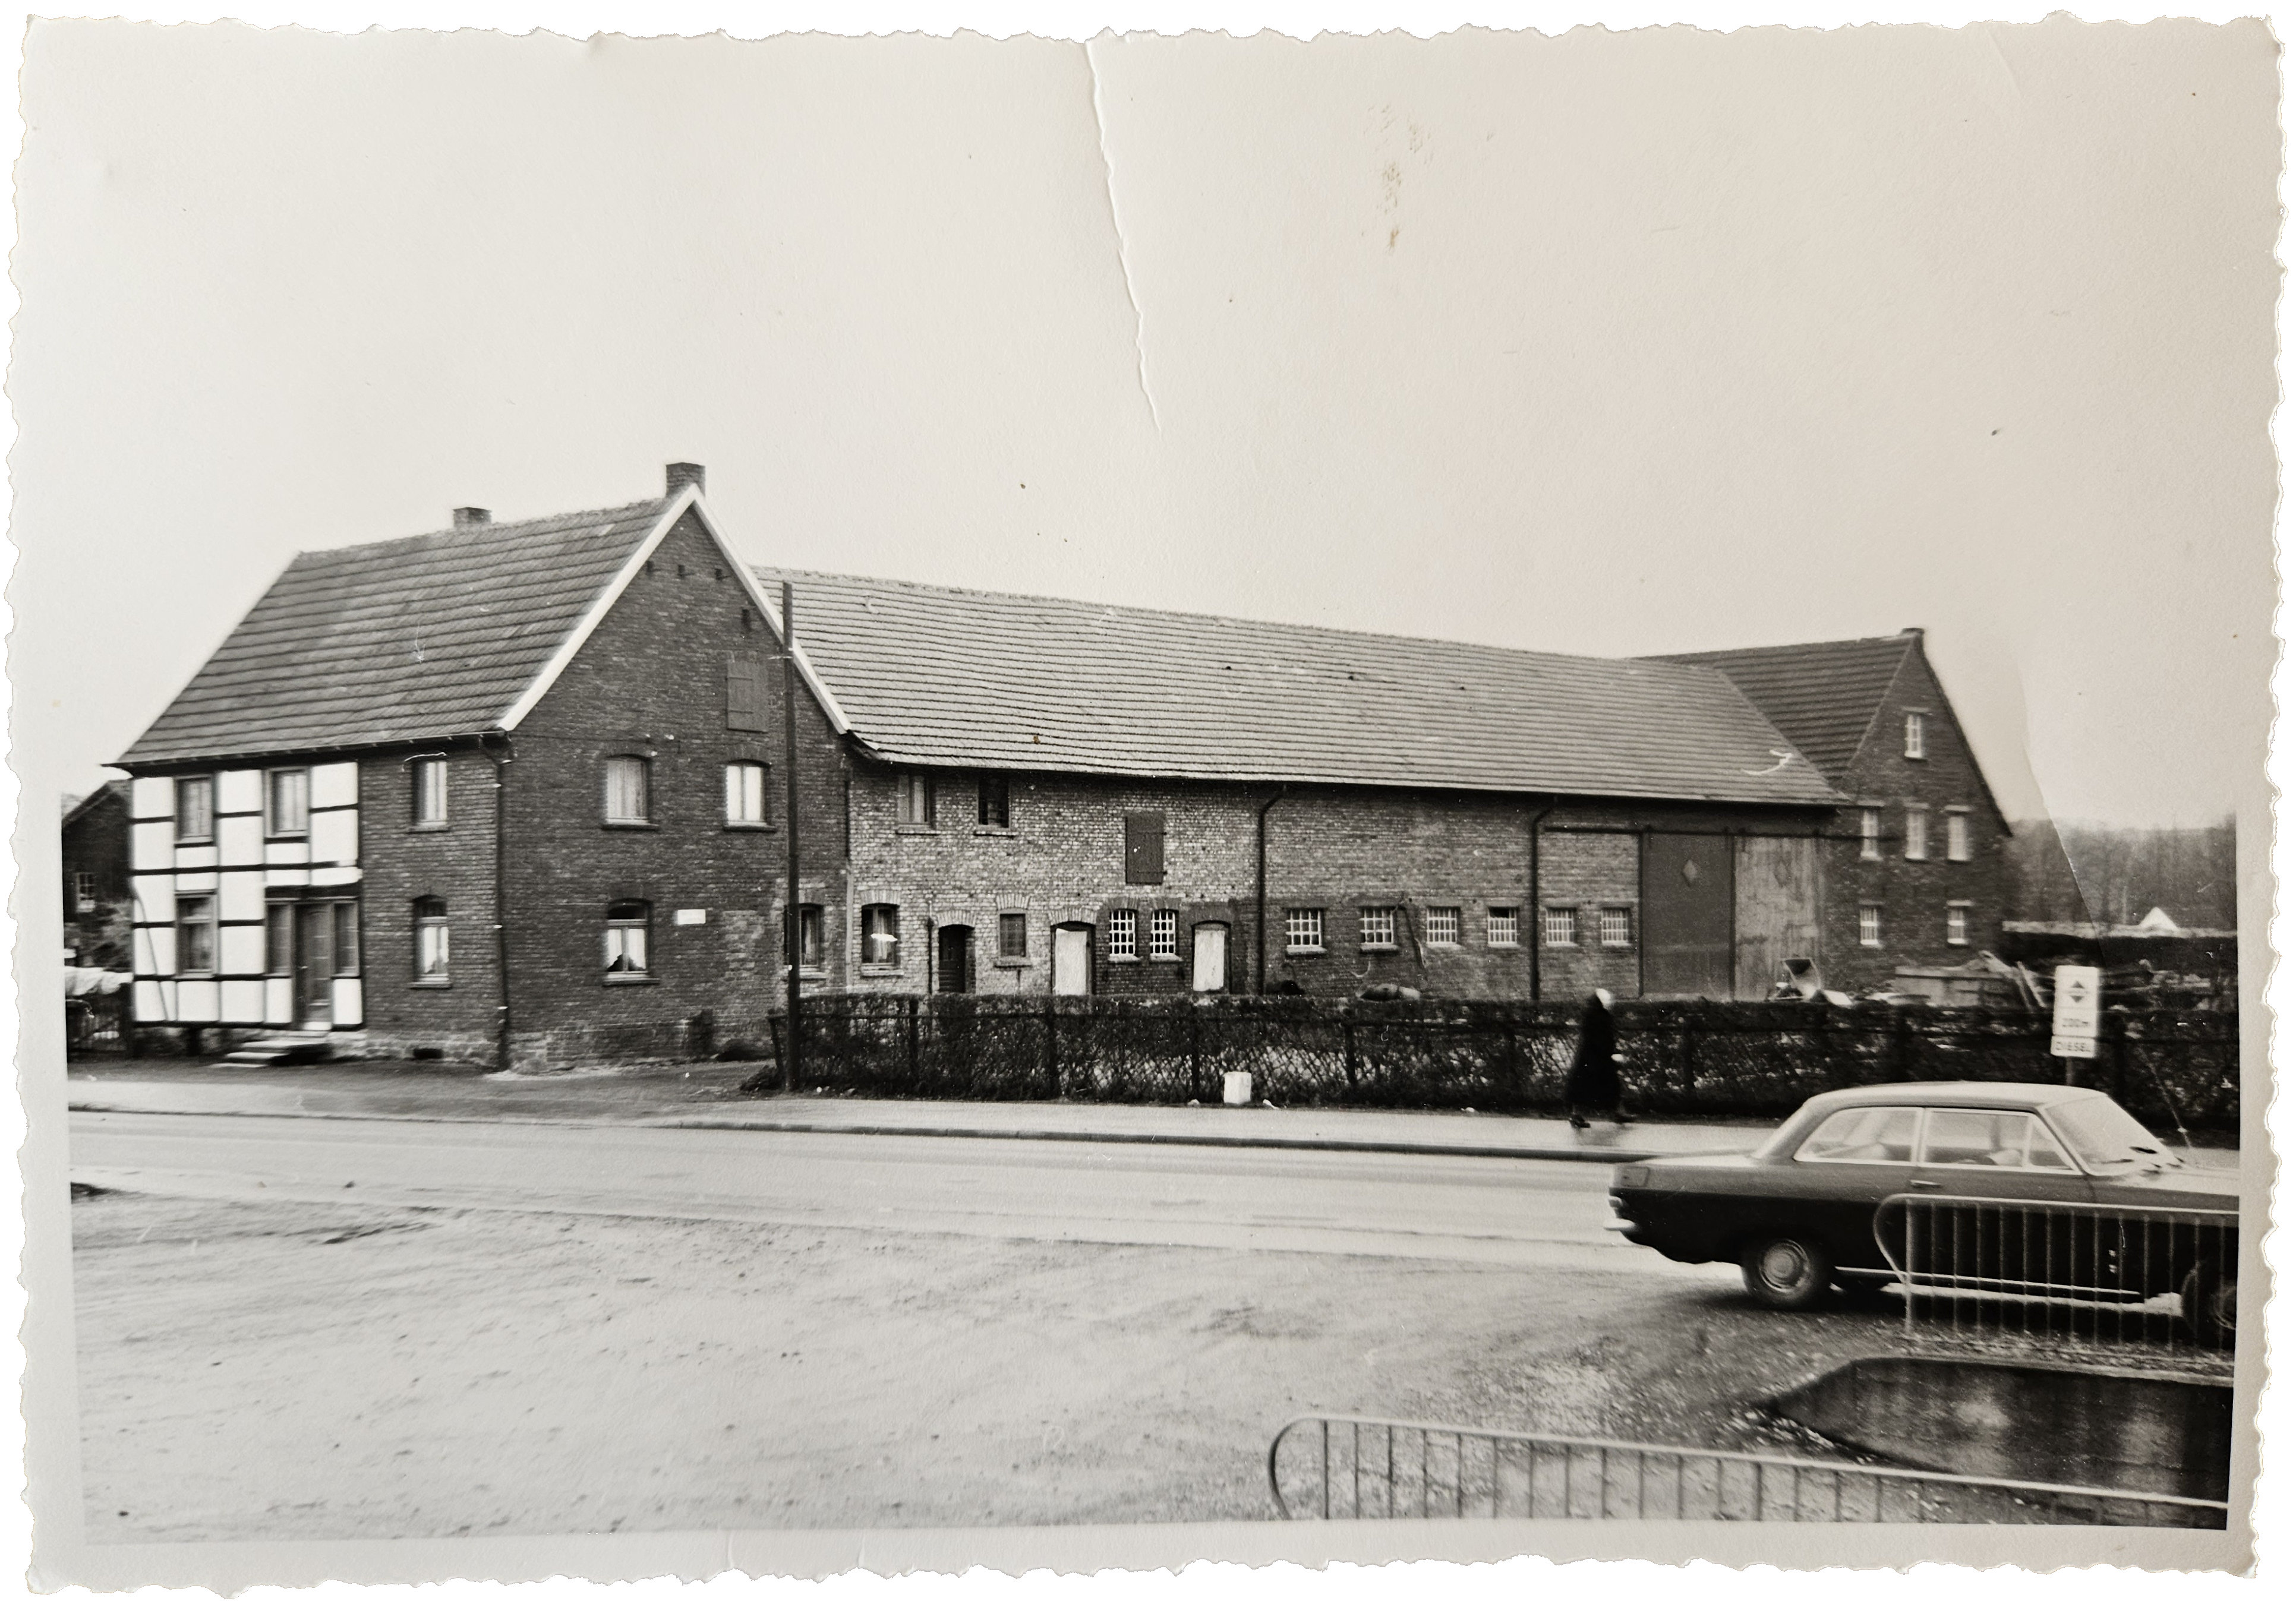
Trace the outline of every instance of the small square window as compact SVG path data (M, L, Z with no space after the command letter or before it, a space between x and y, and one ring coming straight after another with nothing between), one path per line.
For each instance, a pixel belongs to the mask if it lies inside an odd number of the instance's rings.
M650 902L625 901L609 904L605 936L605 976L611 981L635 981L650 976Z
M1948 811L1946 816L1947 832L1947 854L1948 861L1959 862L1970 861L1972 854L1969 814L1965 811Z
M212 974L216 969L216 899L210 895L179 896L176 904L177 944L176 970L179 974Z
M1968 909L1964 904L1948 904L1946 914L1946 942L1952 945L1966 945L1968 942Z
M95 874L81 871L72 875L73 894L73 914L77 915L94 910L97 897L96 880Z
M1926 860L1928 856L1928 811L1924 808L1915 806L1906 809L1904 856L1910 861Z
M998 953L1000 960L1022 960L1028 956L1028 921L1026 914L1021 912L1004 912L998 916Z
M1324 913L1321 908L1293 908L1285 912L1285 948L1288 952L1316 952L1324 950Z
M1601 909L1599 930L1601 944L1614 949L1631 947L1633 941L1633 923L1631 909L1624 906L1608 906Z
M744 760L727 763L725 773L726 822L730 827L761 827L767 822L766 796L767 767L764 763Z
M650 763L644 757L624 756L608 757L605 765L604 821L615 824L642 824L650 821Z
M445 826L448 821L448 764L444 758L421 758L411 764L413 822L415 827L435 828Z
M301 836L308 833L309 772L306 768L274 770L266 774L266 831L273 836Z
M1176 911L1166 909L1151 911L1149 954L1152 958L1177 959L1177 914Z
M1910 712L1906 715L1904 727L1904 755L1910 759L1923 759L1925 756L1925 720L1923 713Z
M1487 909L1486 924L1486 943L1495 948L1514 948L1519 946L1521 935L1519 908L1494 906Z
M897 822L899 826L927 828L934 825L934 787L930 775L912 772L901 774L897 780Z
M898 905L880 903L862 907L862 961L872 966L895 966L900 961L900 951Z
M1543 911L1543 943L1553 948L1575 947L1578 943L1578 911L1575 907L1548 906Z
M982 773L978 780L977 822L983 827L1005 828L1010 826L1011 806L1011 788L1009 777L1003 774Z
M210 775L179 779L176 782L176 838L178 843L207 842L214 837L214 780Z
M1393 907L1365 907L1359 911L1359 944L1363 949L1382 950L1394 948L1396 943L1396 912Z
M1106 947L1110 960L1132 960L1137 958L1137 912L1128 908L1110 911L1107 923Z
M1430 946L1456 947L1460 943L1461 926L1461 910L1455 906L1427 907L1424 915L1425 941Z
M1878 905L1867 905L1860 906L1858 915L1858 936L1861 946L1878 949L1882 943L1882 909Z
M1859 810L1861 852L1861 861L1882 861L1882 810L1878 807L1864 807Z

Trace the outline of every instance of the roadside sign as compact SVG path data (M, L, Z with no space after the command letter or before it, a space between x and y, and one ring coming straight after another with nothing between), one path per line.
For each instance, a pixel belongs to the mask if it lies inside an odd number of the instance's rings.
M2099 1028L2100 971L2095 967L2060 966L2054 972L2054 999L2050 1053L2062 1058L2095 1058Z

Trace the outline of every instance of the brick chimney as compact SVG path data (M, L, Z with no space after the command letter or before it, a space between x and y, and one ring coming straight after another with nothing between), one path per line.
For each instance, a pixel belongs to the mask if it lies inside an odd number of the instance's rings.
M488 525L492 519L489 509L472 506L455 507L452 512L454 527L457 529Z
M706 493L706 468L701 464L680 462L668 463L665 468L665 497L674 496L689 483L698 493Z

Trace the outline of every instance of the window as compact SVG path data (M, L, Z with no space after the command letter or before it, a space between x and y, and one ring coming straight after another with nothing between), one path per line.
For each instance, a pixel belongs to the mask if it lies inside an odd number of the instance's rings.
M1486 926L1486 940L1488 946L1498 948L1514 948L1520 944L1520 919L1518 909L1512 906L1494 906L1487 909Z
M274 903L266 908L266 972L273 976L291 976L293 970L294 960L293 938L295 909L291 903Z
M763 827L767 821L766 801L767 766L762 763L744 760L727 763L725 773L726 822L730 827Z
M1138 813L1125 815L1125 870L1127 884L1160 885L1165 881L1164 847L1165 842L1165 815L1161 813Z
M931 776L922 773L903 773L897 779L897 824L905 827L929 828L934 824L934 792Z
M862 907L862 960L865 964L874 966L896 966L900 960L898 906L891 904L872 904Z
M1010 780L1006 775L983 773L978 779L978 824L985 827L1005 828L1010 826Z
M214 837L214 780L210 775L179 779L176 782L176 837L178 843L206 842Z
M1114 909L1108 915L1106 947L1111 960L1130 960L1137 959L1137 912L1131 909Z
M633 982L650 977L649 950L651 903L644 901L621 901L609 904L605 934L605 974L609 981Z
M1882 908L1877 904L1860 905L1858 912L1858 936L1861 946L1877 948L1882 944Z
M1906 810L1904 857L1908 860L1926 860L1928 855L1928 813L1926 808L1910 805Z
M1359 911L1359 945L1365 949L1394 949L1396 943L1396 910L1391 907L1365 907Z
M1963 810L1949 810L1946 814L1948 861L1958 862L1970 861L1971 857L1971 840L1968 813Z
M451 951L447 902L439 897L422 897L413 903L414 954L414 983L442 984L450 982Z
M1024 960L1028 955L1028 934L1027 915L1022 912L1003 912L998 919L998 959L1011 960Z
M1151 913L1149 956L1152 959L1177 960L1177 913L1172 910L1156 910Z
M176 906L177 943L176 971L181 974L212 974L216 969L216 901L213 895L189 895L178 897Z
M604 821L610 824L634 825L650 822L650 762L642 756L608 756L605 764Z
M799 963L800 969L820 970L824 968L825 949L824 908L818 904L800 904L799 908Z
M1911 1164L1920 1115L1916 1108L1898 1107L1849 1107L1830 1116L1802 1143L1794 1159L1803 1162L1846 1162Z
M2031 1165L2048 1167L2066 1167L2062 1150L2031 1115L2021 1112L1983 1112L1972 1110L1932 1109L1928 1115L1919 1159L1923 1165L1954 1165L2017 1168L2028 1165L2028 1149L2037 1135L2042 1142L2042 1159Z
M727 656L726 725L730 731L765 731L768 723L767 666L765 661L758 657L734 654Z
M73 895L73 914L77 915L95 909L97 893L95 874L80 870L72 875Z
M1923 759L1925 756L1925 728L1924 715L1918 712L1908 712L1905 718L1905 756L1910 759Z
M1578 913L1576 908L1550 906L1543 911L1543 943L1549 947L1575 947L1578 943Z
M1423 923L1426 943L1434 946L1455 947L1460 943L1461 915L1459 908L1451 906L1427 907L1424 913Z
M266 774L266 831L273 836L301 836L308 833L309 772L306 768L275 770Z
M1601 945L1610 948L1628 948L1633 944L1632 917L1631 909L1624 906L1607 906L1600 911L1599 935Z
M1285 912L1285 948L1288 952L1318 952L1324 949L1324 913L1321 908L1294 908Z
M422 758L411 763L412 796L412 821L415 827L444 827L448 820L448 764L444 758Z
M1948 905L1946 913L1946 940L1949 945L1964 945L1968 943L1968 909L1965 903L1953 903Z
M1861 860L1880 861L1882 855L1881 845L1882 810L1878 807L1862 807L1860 813Z
M358 904L355 902L345 901L335 903L332 909L333 940L333 974L337 976L357 976L360 970Z

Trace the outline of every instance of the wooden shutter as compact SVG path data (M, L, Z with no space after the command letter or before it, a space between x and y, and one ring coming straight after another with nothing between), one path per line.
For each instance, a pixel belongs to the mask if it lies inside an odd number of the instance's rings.
M1165 815L1160 812L1126 814L1126 881L1130 884L1160 885L1164 882Z
M727 665L726 726L731 730L761 731L767 729L767 666L763 660L756 657L728 655Z

